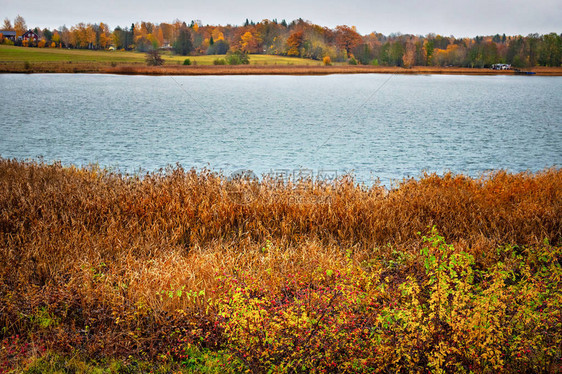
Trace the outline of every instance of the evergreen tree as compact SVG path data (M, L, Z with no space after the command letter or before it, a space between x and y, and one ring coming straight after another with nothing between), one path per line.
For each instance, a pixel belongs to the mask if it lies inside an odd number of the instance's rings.
M173 46L175 53L179 54L184 56L189 54L193 49L193 45L190 30L186 27L182 27L179 32L178 38L176 40Z

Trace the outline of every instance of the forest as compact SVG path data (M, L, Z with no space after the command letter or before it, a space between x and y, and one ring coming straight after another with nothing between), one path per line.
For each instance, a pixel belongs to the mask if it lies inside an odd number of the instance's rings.
M408 68L414 66L452 66L472 68L485 68L497 63L511 64L514 68L538 66L560 67L562 63L562 34L552 33L541 35L532 33L526 36L501 34L464 38L432 34L418 35L395 33L385 35L375 32L365 35L359 34L355 27L343 25L332 28L324 27L302 19L289 22L275 19L256 22L246 19L241 26L231 25L221 26L203 25L199 20L188 23L179 20L169 23L138 22L125 27L116 26L112 31L106 23L93 24L79 23L70 27L63 26L56 29L44 29L28 27L23 17L18 15L13 22L6 17L0 32L0 39L3 44L12 44L30 47L102 50L122 50L144 52L155 50L170 50L179 55L220 55L232 52L286 56L306 58L326 62L342 62L354 65L396 66ZM17 39L29 28L39 36L37 43ZM15 41L3 37L2 31L15 31L17 36Z

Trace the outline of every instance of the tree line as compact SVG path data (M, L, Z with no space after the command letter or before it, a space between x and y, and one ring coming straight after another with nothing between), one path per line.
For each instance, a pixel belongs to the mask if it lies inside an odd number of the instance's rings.
M355 28L344 25L333 28L323 27L301 19L289 23L275 19L256 22L247 20L240 26L227 25L221 26L203 25L199 22L192 21L188 24L179 20L169 23L138 22L126 27L116 27L111 31L106 23L92 24L79 23L69 28L63 26L57 29L33 29L39 36L39 42L28 46L62 48L133 50L143 52L159 49L169 49L180 55L218 55L234 52L291 56L321 60L327 58L331 61L351 63L408 67L413 66L439 66L488 67L496 63L506 63L516 67L537 66L562 66L562 34L553 33L541 35L537 34L508 36L499 34L469 38L459 38L430 34L424 36L398 33L387 35L375 32L365 35L359 34ZM16 31L20 36L28 29L24 19L19 15L13 23L6 17L2 30ZM25 44L17 39L15 44ZM10 43L9 39L4 39L4 43Z

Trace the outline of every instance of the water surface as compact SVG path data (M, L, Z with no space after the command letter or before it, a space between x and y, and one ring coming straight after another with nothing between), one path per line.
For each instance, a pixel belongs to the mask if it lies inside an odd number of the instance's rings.
M314 174L353 173L358 181L369 183L379 177L384 184L410 176L419 176L422 170L440 173L450 171L477 176L488 170L535 171L562 164L562 77L407 75L244 76L169 77L94 75L16 75L0 74L0 87L5 100L0 109L0 153L1 157L24 159L42 157L47 161L60 160L63 164L86 165L93 163L127 172L152 171L179 163L185 168L208 168L228 174L239 169L250 169L259 174Z

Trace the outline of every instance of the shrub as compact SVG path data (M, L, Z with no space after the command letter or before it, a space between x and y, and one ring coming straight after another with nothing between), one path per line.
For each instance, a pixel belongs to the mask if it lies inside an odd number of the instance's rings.
M226 56L226 62L230 65L231 65L249 64L249 58L248 54L240 51L237 51L233 52L229 52Z
M215 65L226 65L226 60L221 58L218 58L213 61L214 66Z
M352 56L348 61L348 64L351 65L357 65L358 63L356 59L354 59L356 58Z
M354 372L378 370L392 372L407 372L415 368L426 367L436 372L491 372L496 371L519 372L547 372L558 359L562 335L556 331L562 321L559 311L562 306L562 267L554 260L562 254L562 250L547 245L529 260L536 265L531 268L523 258L509 268L501 262L485 270L477 270L473 256L450 245L432 228L418 259L410 258L405 261L419 261L425 272L416 274L390 272L384 267L365 268L357 265L350 258L343 268L317 269L311 273L286 274L285 278L273 273L258 278L245 272L219 276L219 289L226 291L218 302L218 325L226 341L225 348L237 357L253 372L269 372L325 371ZM269 245L262 249L262 253L280 255L279 250ZM272 280L279 286L272 289L263 286ZM508 258L514 254L507 248Z
M157 50L152 50L146 53L146 62L148 66L160 66L164 64L164 60L163 60L159 51Z
M332 65L330 56L326 56L324 57L323 58L323 64L326 66L330 66Z
M192 64L190 59L188 58L183 61L183 65L190 65Z

